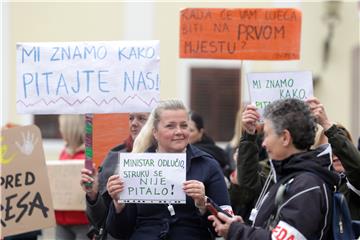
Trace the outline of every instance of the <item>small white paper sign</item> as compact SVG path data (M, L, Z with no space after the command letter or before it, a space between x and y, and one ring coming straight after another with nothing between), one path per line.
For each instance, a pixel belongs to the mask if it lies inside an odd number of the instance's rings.
M127 203L165 203L186 204L186 195L182 188L182 184L186 179L186 153L121 153L120 154L119 174L125 183L125 187L124 191L120 193L120 202Z
M276 100L282 99L293 98L304 100L308 99L309 97L313 96L313 86L312 75L310 71L304 71L300 72L287 72L265 73L247 73L247 80L249 88L249 92L251 103L256 106L262 117L265 106Z
M51 42L17 43L17 99L16 104L18 113L45 114L69 114L92 113L139 112L150 112L160 99L160 81L159 68L160 62L159 41L106 41L102 42Z

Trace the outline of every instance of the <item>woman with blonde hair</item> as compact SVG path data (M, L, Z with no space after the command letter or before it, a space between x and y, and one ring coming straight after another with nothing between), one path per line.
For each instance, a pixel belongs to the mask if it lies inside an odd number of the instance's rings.
M169 100L159 102L158 106L152 111L147 122L135 140L133 149L133 153L141 153L145 152L154 153L186 153L186 180L183 184L183 190L186 195L186 204L175 204L171 205L163 204L151 204L119 203L119 193L124 191L126 184L120 176L114 175L109 178L107 185L107 189L113 200L111 204L107 221L107 228L109 233L114 237L124 239L169 239L176 240L185 239L189 240L206 239L212 239L214 232L209 231L210 224L207 219L206 207L205 206L207 196L211 198L219 205L230 210L230 205L224 178L221 170L216 160L209 155L189 144L189 127L188 123L189 119L188 111L181 101L177 100Z
M85 157L84 153L85 147L85 119L83 115L59 115L59 129L62 137L65 142L65 146L60 155L60 159L84 159Z
M66 160L85 159L85 117L82 115L59 115L59 129L62 137L65 143L65 145L59 156L59 160ZM55 216L57 224L55 234L57 240L71 240L88 239L86 235L88 230L89 224L88 220L84 211L55 211Z

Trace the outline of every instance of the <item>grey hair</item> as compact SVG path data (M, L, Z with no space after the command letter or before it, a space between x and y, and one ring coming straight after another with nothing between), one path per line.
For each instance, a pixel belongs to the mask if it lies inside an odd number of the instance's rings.
M278 136L285 130L289 130L293 143L296 148L302 150L306 150L310 148L314 144L317 127L316 121L308 105L304 102L300 100L291 98L289 99L278 100L266 106L263 115L265 119L270 120L273 128Z
M141 153L146 151L150 146L155 145L156 145L156 142L153 136L153 130L157 128L160 121L160 119L162 111L167 110L186 110L184 111L189 112L181 100L177 100L176 99L172 100L168 100L160 101L157 106L153 109L147 121L134 141L132 153Z

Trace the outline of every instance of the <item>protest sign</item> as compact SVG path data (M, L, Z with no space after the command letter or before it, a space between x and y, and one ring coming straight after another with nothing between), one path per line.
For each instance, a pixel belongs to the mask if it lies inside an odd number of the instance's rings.
M100 166L102 162L105 158L110 150L120 144L123 144L125 140L129 137L130 133L129 126L129 114L125 113L117 113L113 114L93 114L93 133L92 140L93 160L96 166ZM114 122L116 124L110 124Z
M85 197L84 192L81 187L79 183L81 169L84 167L84 160L53 160L46 162L48 171L50 187L51 192L53 201L53 206L55 210L85 210Z
M45 161L40 130L34 125L31 126L17 127L1 131L1 135L0 139L1 143L0 160L1 175L0 179L1 193L1 209L0 218L1 222L0 237L12 235L54 226L55 222L49 185L49 181Z
M247 73L247 81L249 89L249 92L251 103L256 106L261 116L266 105L267 105L274 101L279 99L296 98L301 100L305 100L313 95L313 85L312 76L311 72L307 71L301 72L287 72L265 73Z
M158 41L120 41L116 42L61 42L17 43L17 99L16 103L18 113L46 114L108 113L123 112L149 112L158 103L160 89L159 64L160 58Z
M180 58L203 58L226 59L274 60L280 60L299 59L300 45L301 21L301 13L299 10L290 8L242 8L236 9L214 8L188 8L181 11L180 24Z
M186 204L186 197L184 192L182 189L182 185L186 178L186 154L184 153L177 154L173 153L120 153L119 175L121 176L125 183L125 187L124 191L120 193L120 202L145 203L167 203Z

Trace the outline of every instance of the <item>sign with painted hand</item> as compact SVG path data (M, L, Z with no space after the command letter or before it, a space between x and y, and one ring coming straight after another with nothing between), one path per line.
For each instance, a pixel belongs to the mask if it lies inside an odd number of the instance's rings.
M2 130L0 140L1 144L0 159L0 166L1 174L0 178L1 194L1 206L0 219L1 223L0 232L0 238L7 236L45 228L55 226L55 221L49 183L40 131L34 124L30 126L18 127Z
M160 60L159 41L123 41L113 42L55 42L17 43L17 99L16 103L18 113L47 114L109 113L126 112L150 112L160 99L160 83L159 66Z
M186 199L185 192L183 191L182 186L186 179L186 153L181 153L177 154L173 153L120 153L119 175L125 183L125 187L124 191L120 193L119 201L125 203L167 203L186 204Z
M301 72L284 72L262 73L247 73L247 81L249 89L249 92L251 103L256 106L261 116L266 105L270 104L272 102L279 99L296 98L296 99L305 100L313 96L313 84L312 75L310 71L305 71Z
M300 58L301 13L299 10L291 8L242 8L236 9L214 8L188 8L181 11L180 15L180 58L202 58L225 59L272 60L288 60Z

